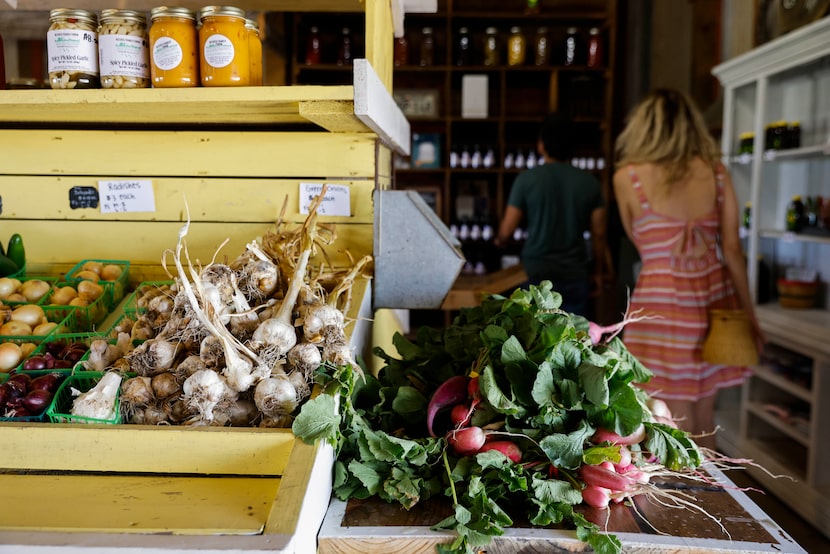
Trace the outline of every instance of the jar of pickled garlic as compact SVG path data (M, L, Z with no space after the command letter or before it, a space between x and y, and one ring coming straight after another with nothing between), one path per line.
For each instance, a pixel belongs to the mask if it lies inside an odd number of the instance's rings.
M150 66L147 39L146 16L142 13L134 10L106 9L101 12L98 31L99 45L100 82L102 88L146 88L150 86Z
M202 11L201 25L199 29L200 63L200 73L202 86L246 86L250 84L250 58L248 32L245 26L245 12L241 9L230 6L217 6L207 12Z
M187 8L162 6L151 9L151 24L149 32L150 70L152 85L161 88L184 87L194 87L200 85L199 72L198 37L195 22L196 18L193 11Z
M249 51L250 63L250 85L255 86L261 86L263 83L263 57L262 44L260 36L259 27L255 20L246 19L245 27L248 32Z
M47 57L50 86L54 89L83 88L96 88L100 87L98 56L98 19L95 13L79 9L58 8L50 11L50 25L47 34Z

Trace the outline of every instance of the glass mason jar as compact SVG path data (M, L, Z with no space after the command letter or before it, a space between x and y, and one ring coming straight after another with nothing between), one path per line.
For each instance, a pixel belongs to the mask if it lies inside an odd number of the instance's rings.
M496 27L487 27L485 31L485 36L483 58L483 62L485 66L493 66L498 65L499 61L498 44L498 31Z
M150 15L151 23L149 31L150 71L152 86L160 88L185 87L194 87L199 85L198 37L196 29L194 12L186 8L161 6L153 8Z
M336 63L341 66L344 65L351 65L353 57L352 48L352 41L350 29L347 27L342 27L341 35Z
M216 6L208 11L203 8L199 30L200 62L200 73L202 86L248 86L250 82L250 60L248 32L245 26L245 12L241 9L229 6Z
M98 56L98 19L94 13L86 10L61 8L50 10L50 25L47 35L47 56L50 85L52 89L85 88L96 88L100 87Z
M98 41L101 88L146 88L150 86L150 67L147 39L146 17L142 13L132 10L106 9L101 12L98 30Z
M521 65L525 62L526 48L525 38L518 26L511 27L510 35L508 39L508 66L514 66Z
M534 47L534 61L535 65L540 66L547 65L550 60L550 51L548 33L547 27L541 27L537 29Z
M319 30L317 26L312 26L307 37L305 55L305 65L315 65L321 63L321 48Z
M587 54L587 67L601 67L604 62L604 53L603 42L599 28L595 27L589 28L589 36Z
M568 27L566 33L564 55L564 65L569 66L575 64L577 59L577 27Z
M263 83L263 55L262 44L260 36L259 27L256 21L247 19L245 25L248 32L249 51L250 63L250 85L255 86L261 86Z
M455 65L460 66L468 65L470 61L471 39L468 27L461 27L459 30L459 34L458 38Z
M394 65L397 67L408 65L408 41L406 35L395 38L394 49Z

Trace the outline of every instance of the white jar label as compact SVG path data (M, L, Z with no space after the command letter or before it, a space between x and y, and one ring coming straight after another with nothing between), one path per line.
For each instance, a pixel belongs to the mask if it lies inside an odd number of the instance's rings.
M98 62L97 33L78 29L60 29L47 32L48 71L51 73L61 71L74 71L94 75L98 75Z
M115 34L99 35L100 71L102 76L110 76L115 75L144 78L149 78L149 60L146 41L143 37Z
M204 45L204 58L208 65L215 68L222 68L230 65L234 58L234 45L228 37L220 34L214 34L207 38Z
M180 44L175 40L169 37L160 37L153 45L152 57L154 65L158 68L165 71L174 69L183 61L183 51Z

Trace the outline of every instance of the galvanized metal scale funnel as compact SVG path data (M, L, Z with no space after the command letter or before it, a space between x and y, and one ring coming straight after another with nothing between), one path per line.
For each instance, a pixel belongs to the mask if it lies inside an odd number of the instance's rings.
M374 259L375 267L373 283L374 299L374 308L425 309L439 309L459 274L465 261L460 244L417 191L395 190L376 190L374 194L375 210L374 239Z

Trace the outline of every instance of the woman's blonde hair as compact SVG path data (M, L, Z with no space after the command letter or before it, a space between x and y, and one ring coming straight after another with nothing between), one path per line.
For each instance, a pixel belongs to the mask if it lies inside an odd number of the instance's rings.
M616 141L615 149L618 167L633 163L652 163L662 166L666 172L667 183L675 182L685 175L693 159L699 157L712 168L719 162L720 151L706 126L702 115L690 98L680 91L668 89L656 89L648 94L629 114L625 128Z

